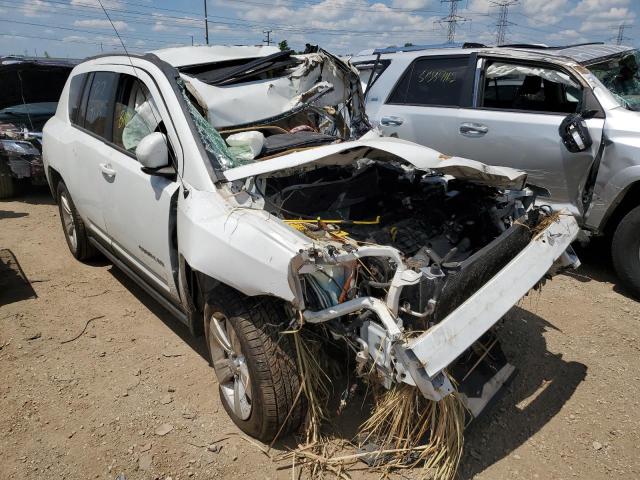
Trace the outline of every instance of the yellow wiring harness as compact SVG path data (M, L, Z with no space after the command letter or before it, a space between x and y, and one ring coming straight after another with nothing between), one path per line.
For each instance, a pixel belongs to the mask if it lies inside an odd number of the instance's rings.
M344 239L349 236L348 232L339 228L335 230L327 230L323 228L323 225L375 225L380 224L381 217L377 216L374 220L353 220L331 219L323 219L319 217L315 219L296 219L282 220L287 224L299 231L304 232L310 230L310 226L316 226L318 229L327 231L331 235L340 239Z

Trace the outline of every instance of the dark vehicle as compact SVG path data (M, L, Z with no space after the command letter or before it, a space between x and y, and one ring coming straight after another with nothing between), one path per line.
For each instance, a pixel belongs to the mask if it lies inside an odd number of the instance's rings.
M8 198L17 194L23 186L30 184L37 185L46 185L41 154L41 146L42 130L46 121L55 114L58 100L69 74L78 61L63 59L7 56L0 58L0 198Z

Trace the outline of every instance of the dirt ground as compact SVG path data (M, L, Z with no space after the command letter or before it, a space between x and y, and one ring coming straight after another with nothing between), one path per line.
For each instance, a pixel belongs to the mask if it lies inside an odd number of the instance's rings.
M0 288L0 479L114 479L122 472L127 479L292 478L291 470L273 462L254 445L242 438L221 407L214 376L205 359L205 346L107 261L79 264L69 253L60 227L57 209L45 190L14 201L0 201L0 248L12 251L33 288L8 290L7 284L16 281L4 272ZM468 429L460 479L499 479L640 479L640 305L618 288L603 248L593 247L581 254L585 265L575 273L559 276L514 309L504 329L509 342L503 346L520 372L495 405ZM380 473L357 471L354 478L380 478ZM419 471L402 474L414 478ZM213 443L218 451L207 449Z

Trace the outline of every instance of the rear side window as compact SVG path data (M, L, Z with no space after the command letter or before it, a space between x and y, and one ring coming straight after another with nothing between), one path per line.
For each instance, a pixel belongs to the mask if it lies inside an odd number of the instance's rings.
M470 81L469 57L440 58L424 58L416 60L407 70L401 80L396 86L387 103L426 106L463 106Z
M113 104L118 81L119 74L114 72L95 72L89 92L83 128L111 142L113 119Z
M69 117L72 124L77 124L78 113L80 109L83 90L88 74L79 74L71 78L68 99L69 100L68 107Z

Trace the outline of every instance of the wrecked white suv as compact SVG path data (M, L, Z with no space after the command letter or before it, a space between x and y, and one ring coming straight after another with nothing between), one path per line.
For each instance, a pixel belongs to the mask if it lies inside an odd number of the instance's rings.
M520 298L549 274L577 262L567 249L579 230L574 219L535 206L523 172L444 155L408 141L380 137L368 124L357 70L324 51L303 55L257 47L185 47L139 56L110 55L91 59L74 68L55 113L44 129L44 158L48 180L57 201L70 252L81 261L100 251L197 334L204 332L225 409L243 431L265 441L297 427L305 415L303 401L294 406L300 383L290 339L283 331L321 323L333 340L350 342L357 361L375 372L387 389L398 382L416 386L427 398L438 401L454 390L449 374L462 362L468 366L498 355L474 357L475 346ZM506 361L492 365L485 381L466 394L468 408L475 416L514 370Z

